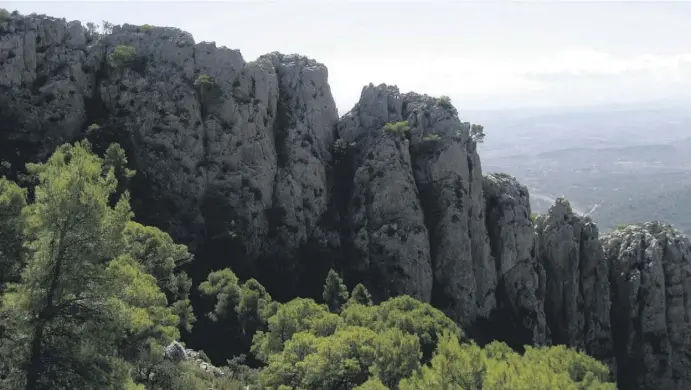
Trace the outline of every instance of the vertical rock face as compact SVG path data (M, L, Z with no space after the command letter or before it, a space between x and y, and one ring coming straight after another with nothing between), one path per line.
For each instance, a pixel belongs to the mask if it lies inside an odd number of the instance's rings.
M94 62L95 55L88 45L85 31L78 22L67 23L63 20L36 16L23 17L14 15L8 20L0 21L0 156L16 165L21 165L28 160L45 158L61 143L79 133L87 114L84 99L94 92L94 75L88 66Z
M485 227L481 169L474 142L470 139L469 125L459 121L453 108L431 97L412 93L401 95L395 87L369 85L363 89L360 101L338 124L339 137L357 150L353 163L353 182L348 211L352 237L350 241L356 251L355 268L362 272L373 272L378 280L388 283L382 294L407 293L427 301L431 300L460 322L471 324L478 316L487 318L494 305L494 291L496 284L496 271L489 254L489 242ZM405 121L410 130L399 133L382 130L385 124Z
M325 165L337 115L327 82L327 70L323 65L303 57L272 53L246 65L239 52L206 43L195 44L190 35L175 29L154 27L143 32L139 27L126 25L116 29L103 42L107 53L119 45L134 46L141 65L137 68L107 69L107 77L100 81L101 99L111 121L115 118L130 137L138 164L157 193L168 196L150 201L156 210L147 211L157 224L168 223L168 230L190 242L228 240L232 234L240 234L245 252L256 258L275 250L294 250L312 234L327 203L327 185ZM201 84L199 79L208 75L213 82Z
M436 99L410 94L418 102L407 105L412 114L411 122L417 131L412 133L411 139L414 156L414 173L419 186L429 231L434 273L433 302L467 328L479 318L488 318L495 306L496 268L490 254L490 248L485 223L485 205L482 186L482 171L475 143L470 136L470 123L460 123L455 109Z
M691 332L691 245L687 237L669 226L658 223L647 223L640 225L634 225L610 233L602 237L603 244L607 260L611 264L610 277L612 284L612 310L614 345L620 374L618 378L619 388L625 390L653 389L672 390L691 388L690 338Z
M277 152L277 171L274 183L273 206L286 211L283 223L276 227L282 248L294 249L296 243L304 242L311 236L323 236L319 222L328 205L327 164L331 159L329 152L334 136L334 126L337 119L337 111L327 81L328 74L326 67L312 60L297 56L283 56L277 53L271 55L278 78L280 90L276 119L273 129Z
M361 99L354 109L343 117L337 127L341 138L357 150L352 169L353 173L351 191L347 213L350 229L347 241L352 245L354 258L349 259L349 267L356 273L379 285L374 291L376 297L382 298L402 294L408 294L419 299L430 302L432 290L432 268L427 230L412 169L409 141L404 134L386 133L381 128L387 123L407 120L407 113L403 109L404 100L395 87L369 85L363 89Z
M490 174L485 176L483 188L487 206L486 220L493 258L496 260L498 284L497 289L497 309L492 319L496 329L495 335L515 347L522 347L526 345L543 345L547 343L549 335L544 312L545 272L542 265L538 263L536 256L536 237L532 221L528 189L512 177L504 174Z
M555 205L551 207L547 214L539 216L536 222L538 258L546 273L545 312L553 343L566 345L584 350L589 354L612 364L612 338L610 322L610 293L609 270L598 236L598 229L590 219L575 215L568 201L564 199L557 199Z
M175 28L116 26L110 34L95 40L80 24L38 15L18 16L0 23L0 108L0 156L20 167L25 162L45 158L57 145L87 136L98 151L114 141L123 145L138 173L133 182L134 207L143 222L159 226L197 251L200 243L222 253L238 242L244 254L252 258L293 251L313 236L323 237L319 224L328 204L327 168L337 112L327 81L328 73L325 66L302 56L273 53L246 64L239 52L204 42L196 44L191 35ZM111 57L117 47L132 47L136 55L124 64Z

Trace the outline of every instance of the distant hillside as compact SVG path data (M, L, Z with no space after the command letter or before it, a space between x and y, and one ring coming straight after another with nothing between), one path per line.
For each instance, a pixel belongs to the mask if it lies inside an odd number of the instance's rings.
M615 225L638 223L649 220L668 221L676 228L691 234L691 189L691 184L685 183L679 188L671 190L662 190L656 193L652 193L646 197L637 197L636 200L599 208L593 215L596 220L601 222L603 228L611 228Z
M670 103L667 107L617 107L544 114L534 113L518 119L515 114L504 117L480 117L485 121L488 135L482 148L484 170L507 172L516 176L531 189L531 203L536 212L545 212L557 196L566 196L577 211L590 214L604 232L620 224L654 219L667 221L687 232L691 232L691 220L687 211L691 197L691 112L682 105Z

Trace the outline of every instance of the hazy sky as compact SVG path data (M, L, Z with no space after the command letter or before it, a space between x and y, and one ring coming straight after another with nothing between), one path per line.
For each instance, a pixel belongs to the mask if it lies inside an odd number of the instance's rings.
M36 12L72 20L173 26L191 32L197 41L214 41L219 45L240 49L248 62L263 53L274 51L304 54L326 64L333 93L340 111L347 111L358 99L362 86L370 82L396 84L404 91L413 90L434 95L447 94L460 109L484 109L531 106L562 106L669 99L691 99L691 1L610 2L594 1L511 2L505 1L314 1L254 1L85 2L43 1L2 2L2 6L26 14Z

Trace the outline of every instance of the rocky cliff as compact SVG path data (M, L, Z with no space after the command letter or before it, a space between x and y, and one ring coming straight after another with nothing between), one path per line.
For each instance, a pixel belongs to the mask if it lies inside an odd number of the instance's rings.
M610 267L613 338L614 351L619 368L618 382L621 389L691 389L691 246L687 237L667 224L654 222L634 225L612 232L602 238L606 260Z
M506 174L483 174L470 124L459 120L456 110L446 100L413 93L402 94L394 85L364 86L358 105L339 119L330 91L326 66L305 57L272 53L247 63L238 51L204 42L196 43L188 33L172 28L124 25L101 37L86 30L81 24L38 15L14 15L0 23L0 159L11 163L10 176L21 177L23 163L44 158L59 144L87 137L98 152L114 141L124 146L136 175L128 184L137 218L160 227L191 247L197 258L189 272L197 284L211 270L230 265L242 278L255 277L278 299L318 295L329 267L339 269L350 286L363 281L376 299L406 293L443 309L480 342L498 338L519 349L525 345L559 343L577 347L609 363L616 370L621 389L688 389L689 317L688 302L690 242L675 230L658 224L639 225L601 237L591 220L578 216L562 198L546 214L532 220L528 189ZM195 348L204 348L213 360L227 357L210 336L229 337L201 321L188 341ZM194 304L201 312L208 311L201 301Z

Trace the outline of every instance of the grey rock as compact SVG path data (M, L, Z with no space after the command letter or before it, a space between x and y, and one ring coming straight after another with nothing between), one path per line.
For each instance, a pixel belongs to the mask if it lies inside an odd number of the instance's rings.
M494 173L484 176L483 190L486 202L487 226L492 254L496 263L498 284L497 291L497 305L495 322L505 340L512 345L519 347L526 345L544 345L549 343L549 330L546 324L544 309L544 301L546 277L544 268L538 263L536 255L536 237L533 226L528 189L513 177L505 174Z
M355 248L355 269L384 283L383 297L403 293L435 303L460 322L470 324L478 317L488 317L494 306L494 290L496 286L496 271L489 252L489 242L485 227L481 169L474 144L469 137L469 124L460 122L452 107L444 107L434 98L413 93L401 95L396 87L370 84L363 89L359 103L338 122L338 136L347 144L355 143L357 151L353 167L352 191L348 210L352 233L350 240ZM408 134L393 134L382 130L386 123L407 121L410 130ZM438 140L429 142L430 135Z
M78 49L82 50L86 48L87 40L87 36L86 31L79 21L72 21L67 24L67 38L66 42L69 48Z
M276 71L279 87L279 93L273 130L277 161L277 169L274 181L272 207L280 211L283 218L275 228L276 238L274 248L295 249L298 244L315 235L322 236L319 226L320 219L328 207L327 163L332 159L328 151L334 139L334 126L338 118L337 112L327 80L328 72L325 66L307 58L294 55L286 56L276 53L263 57L271 60Z
M175 28L154 27L145 29L132 25L114 26L112 33L91 41L81 24L42 16L29 16L10 20L17 33L3 36L0 42L0 87L8 87L9 93L0 95L2 126L3 149L19 154L14 159L22 162L45 158L59 144L79 138L93 122L102 130L87 135L102 146L116 141L125 147L137 172L134 205L144 222L159 226L196 251L198 244L242 237L244 250L253 259L273 252L294 250L312 237L325 235L318 223L328 204L327 170L337 113L327 81L328 73L325 66L302 56L273 53L246 64L239 52L207 42L196 44L190 34ZM125 66L119 66L110 56L119 45L134 47L135 59ZM201 75L213 81L208 84L198 84Z
M225 372L219 368L213 365L203 358L201 353L191 349L187 349L177 341L174 341L164 348L163 354L164 358L177 363L179 362L188 361L196 365L202 370L212 374L217 377L225 376Z
M186 350L179 342L174 341L164 348L164 357L169 360L176 362L184 361L188 358Z
M405 114L402 110L403 99L396 88L383 85L376 87L371 85L363 89L360 103L342 118L338 125L339 136L347 142L356 142L358 154L355 160L348 214L352 235L349 239L355 250L355 257L349 265L361 274L379 282L375 292L381 299L400 294L406 294L427 302L431 301L432 289L432 270L427 229L412 168L408 140L403 136L385 133L382 128L386 123L402 121Z
M672 390L691 388L691 363L689 355L691 348L691 302L688 298L691 293L691 244L686 236L668 225L656 222L629 226L609 233L601 238L608 263L611 267L612 293L612 310L614 345L618 366L621 373L618 383L621 389L628 390L649 389Z
M587 353L608 363L614 370L612 337L610 319L610 293L609 270L598 235L598 228L589 218L576 215L567 200L559 198L546 214L538 216L536 223L538 258L546 273L545 312L553 343L566 345L583 350Z
M84 69L89 62L91 54L86 50L85 31L78 22L67 24L64 19L57 19L39 15L31 15L26 17L14 16L8 22L7 32L0 37L0 108L0 147L9 160L24 161L44 158L54 150L56 146L75 137L81 130L87 115L85 101L90 96L95 80L93 70Z
M496 267L490 253L490 245L485 223L485 200L483 194L483 182L481 166L475 143L470 138L470 123L459 121L455 108L445 105L435 98L412 93L405 95L406 109L409 113L412 126L411 140L414 159L414 173L420 192L430 238L435 288L433 301L459 323L467 327L479 319L487 319L496 305L495 292L497 282Z

